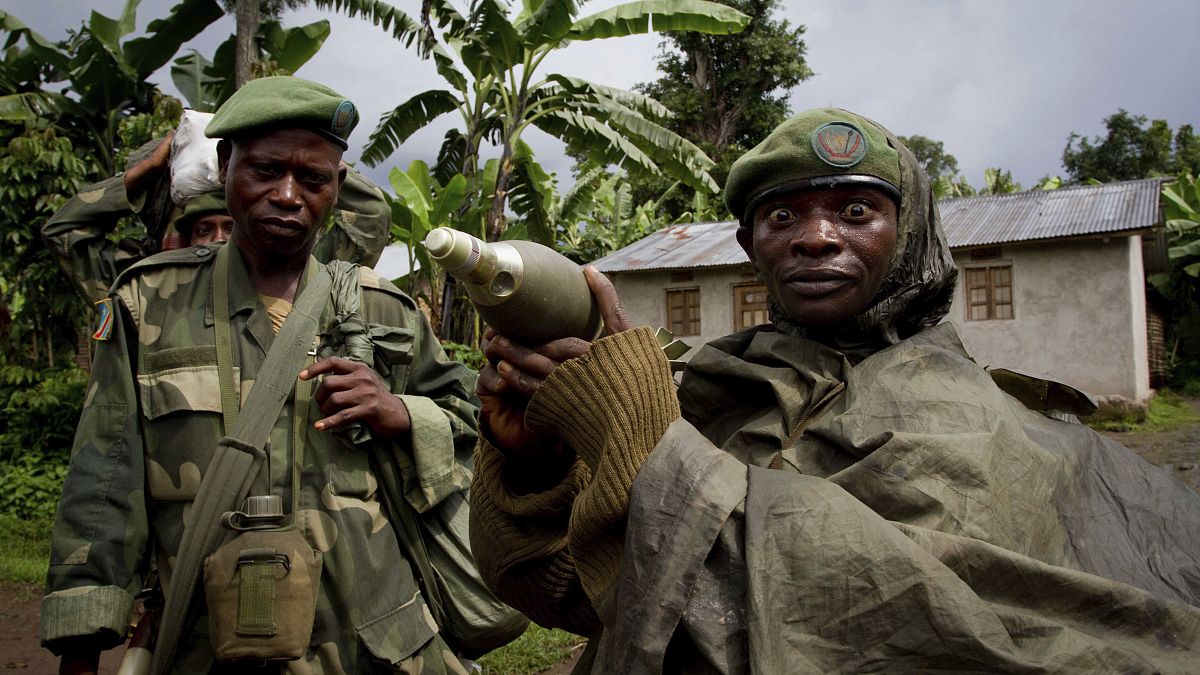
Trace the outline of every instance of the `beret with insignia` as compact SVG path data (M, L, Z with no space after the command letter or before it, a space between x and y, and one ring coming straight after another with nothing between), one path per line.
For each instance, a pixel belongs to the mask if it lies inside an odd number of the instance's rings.
M352 102L326 86L294 76L275 76L253 80L234 93L217 111L204 132L208 138L232 138L259 130L266 131L285 128L303 128L322 134L344 149L348 148L347 139L359 120L358 111Z
M885 129L873 121L841 109L822 108L805 111L779 125L765 140L738 159L732 166L725 188L725 201L732 214L745 225L749 225L752 209L764 197L781 192L792 192L817 186L850 183L866 184L885 191L899 202L901 186L900 158Z

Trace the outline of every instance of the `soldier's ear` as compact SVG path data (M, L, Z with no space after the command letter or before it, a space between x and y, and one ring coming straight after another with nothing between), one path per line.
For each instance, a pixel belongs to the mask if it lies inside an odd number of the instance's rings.
M751 223L751 226L739 225L736 231L736 239L741 246L752 263L755 263L755 256L753 248L753 227Z
M226 176L228 167L232 152L232 143L227 139L220 139L217 146L219 177L220 182L224 184L226 180Z
M338 186L340 190L346 179L348 174L348 169L346 163L343 161L339 161L338 178Z

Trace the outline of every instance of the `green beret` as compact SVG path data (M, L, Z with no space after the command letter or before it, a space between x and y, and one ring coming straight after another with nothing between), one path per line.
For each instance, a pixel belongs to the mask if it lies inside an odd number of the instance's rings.
M742 156L733 164L725 188L725 202L731 213L747 226L752 216L748 211L760 197L780 191L793 191L821 184L856 182L869 184L889 192L898 202L901 188L901 172L898 151L889 143L887 132L875 122L841 109L823 108L805 111L779 125L765 140Z
M199 195L186 202L181 213L174 222L175 229L182 234L189 234L192 226L196 220L209 213L228 213L227 205L224 191L211 191Z
M326 86L293 76L276 76L252 80L234 93L217 111L204 132L208 138L231 138L253 131L297 127L320 133L346 149L348 145L346 140L360 119L354 103Z

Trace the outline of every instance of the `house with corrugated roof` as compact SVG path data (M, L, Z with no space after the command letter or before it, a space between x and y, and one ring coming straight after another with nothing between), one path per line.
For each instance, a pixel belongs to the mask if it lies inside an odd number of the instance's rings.
M1160 180L1151 179L1089 186L945 200L939 203L943 226L961 276L947 320L955 323L969 352L982 366L1006 368L1066 383L1111 403L1145 405L1152 392L1152 371L1162 371L1162 321L1147 301L1146 274L1166 269L1159 200ZM736 221L669 226L594 263L612 279L625 307L636 322L664 327L694 345L768 321L766 290L735 239Z

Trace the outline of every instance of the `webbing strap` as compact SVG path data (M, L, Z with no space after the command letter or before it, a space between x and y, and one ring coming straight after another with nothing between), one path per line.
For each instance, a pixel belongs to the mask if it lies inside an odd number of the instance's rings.
M228 436L234 428L240 406L233 384L232 349L229 312L228 277L230 251L234 247L230 244L221 247L217 254L214 268L213 285L215 338L221 405L223 417L223 433Z
M200 485L183 533L170 586L167 591L152 667L152 673L162 674L172 660L188 614L204 560L219 544L226 534L220 524L223 512L236 509L249 490L265 457L264 448L281 410L297 381L297 375L317 332L319 319L329 295L332 279L327 269L310 258L305 271L307 281L278 334L259 371L259 377L247 396L243 414L237 415L228 436L235 443L217 445ZM218 277L226 276L224 298L214 298L215 327L224 321L228 328L228 257L233 255L234 244L230 240L218 253L218 264L223 254L227 258ZM232 348L228 354L228 380L231 400L237 401L232 392ZM298 484L293 484L293 505L298 497ZM218 366L221 367L221 349L218 344ZM299 449L294 464L299 464Z

